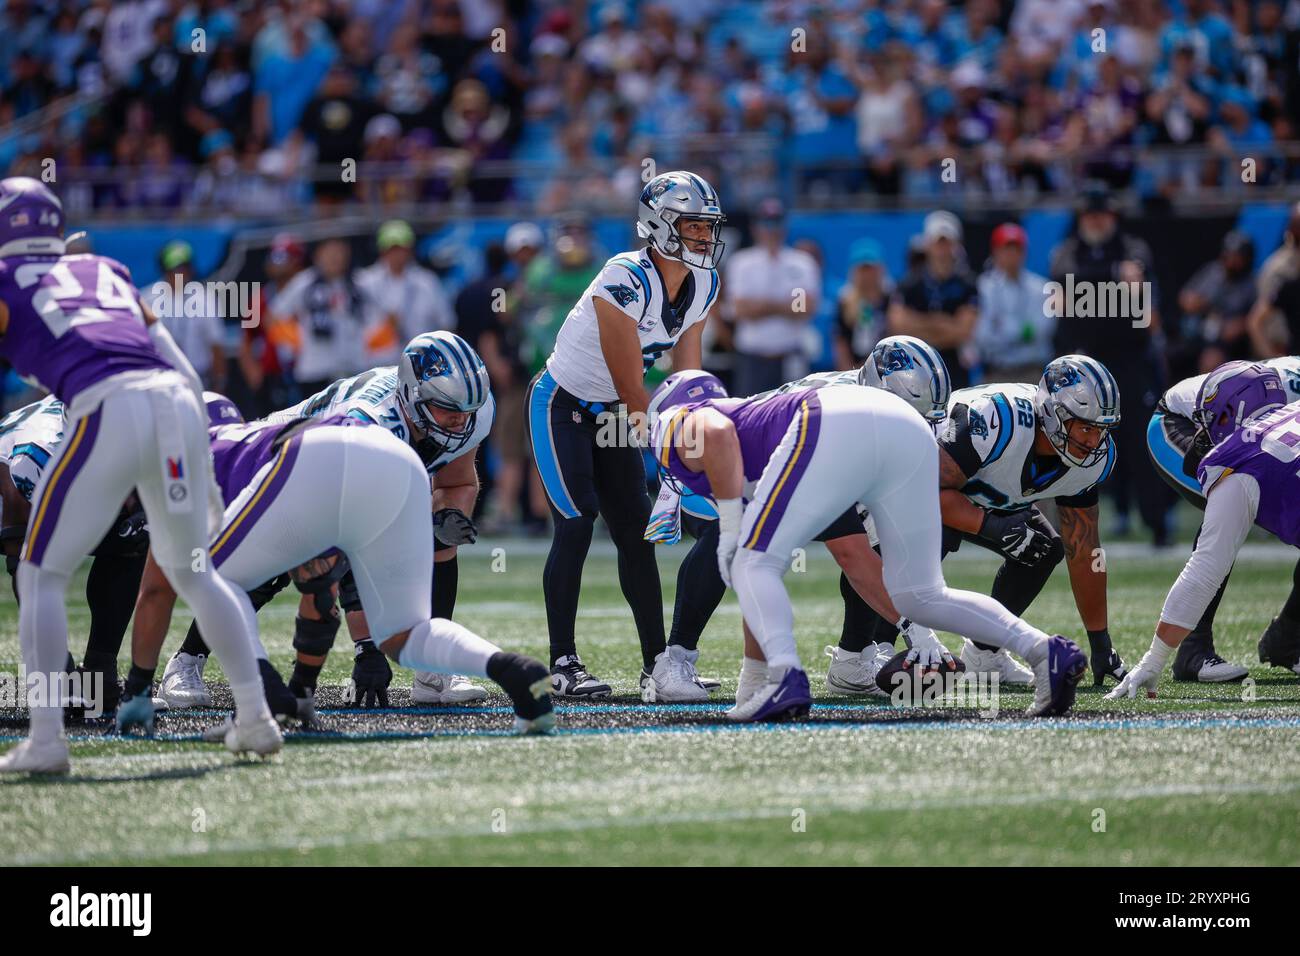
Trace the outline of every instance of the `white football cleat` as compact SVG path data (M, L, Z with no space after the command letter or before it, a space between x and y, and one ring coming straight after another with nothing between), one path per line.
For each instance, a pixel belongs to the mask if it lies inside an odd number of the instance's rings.
M699 655L698 650L689 650L679 645L670 645L656 659L650 679L642 690L642 701L667 703L707 701L708 692L701 683L694 664Z
M828 690L844 694L889 697L877 687L876 678L880 670L894 654L894 648L889 644L870 643L860 652L848 652L836 646L826 646L825 654L831 658L826 679Z
M168 709L181 709L211 706L212 702L210 694L203 680L203 672L207 659L207 655L192 655L178 651L167 663L159 688L158 697L165 702Z
M69 748L66 738L61 736L53 740L39 743L30 738L26 738L8 752L0 756L0 773L67 774L70 770Z
M1018 663L1002 648L990 651L978 648L969 640L965 640L960 657L968 674L997 674L1001 685L1031 686L1035 684L1035 672Z
M1197 674L1197 682L1213 683L1230 682L1244 679L1249 673L1247 668L1238 664L1228 662L1216 655L1210 655L1203 662Z
M768 675L765 663L745 659L751 666L746 668L742 663L742 668L738 678L735 707L728 711L728 715L740 708L768 683Z
M412 693L412 702L423 704L458 704L476 702L486 699L488 695L487 690L469 681L466 676L417 671L413 680Z
M235 754L253 753L263 757L278 752L283 747L283 737L278 723L270 717L264 719L236 720L233 726L228 728L224 737L224 743L227 749Z

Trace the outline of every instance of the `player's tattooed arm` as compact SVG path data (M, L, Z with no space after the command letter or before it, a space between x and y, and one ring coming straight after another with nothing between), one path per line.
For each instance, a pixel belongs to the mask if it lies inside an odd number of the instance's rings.
M1064 506L1059 507L1059 524L1072 588L1083 623L1088 630L1101 630L1107 628L1106 566L1099 536L1099 508L1096 504L1080 508Z

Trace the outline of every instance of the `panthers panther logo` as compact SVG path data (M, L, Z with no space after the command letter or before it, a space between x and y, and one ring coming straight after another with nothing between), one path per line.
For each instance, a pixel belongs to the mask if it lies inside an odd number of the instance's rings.
M987 437L989 433L987 422L983 415L971 407L968 411L968 425L970 433L975 436L982 437Z
M620 284L616 286L610 285L604 286L605 290L612 296L619 306L624 307L639 300L638 293L626 284Z
M418 381L422 381L449 374L450 367L445 356L441 352L434 349L424 349L422 350L410 350L405 353L409 358Z
M1064 365L1048 378L1047 385L1050 392L1055 393L1063 389L1078 383L1081 379L1078 369L1072 366Z

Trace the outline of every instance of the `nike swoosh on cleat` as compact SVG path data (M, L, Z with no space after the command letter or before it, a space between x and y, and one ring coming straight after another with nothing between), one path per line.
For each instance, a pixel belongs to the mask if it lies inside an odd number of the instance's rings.
M779 702L785 695L788 688L783 688L778 691L778 693L771 698L771 702L774 704Z

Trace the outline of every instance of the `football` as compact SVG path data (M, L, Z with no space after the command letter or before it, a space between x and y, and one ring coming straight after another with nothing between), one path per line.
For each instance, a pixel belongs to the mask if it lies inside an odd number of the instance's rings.
M925 692L928 685L938 687L940 678L946 673L963 673L966 669L964 663L959 659L954 657L955 671L947 671L941 667L915 668L904 668L909 649L904 648L890 658L877 674L876 681L877 687L897 703L910 704L918 700Z

